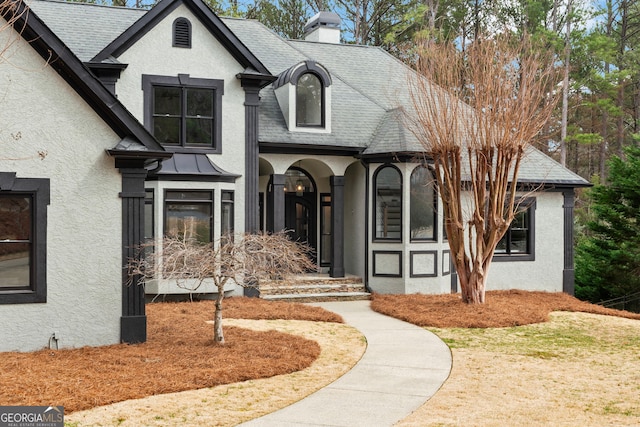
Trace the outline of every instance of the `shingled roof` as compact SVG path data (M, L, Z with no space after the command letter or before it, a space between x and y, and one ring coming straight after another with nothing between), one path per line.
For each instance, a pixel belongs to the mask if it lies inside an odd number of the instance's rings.
M222 17L223 22L248 49L273 75L277 75L304 61L316 61L328 70L332 78L331 133L321 134L289 131L271 85L264 88L261 93L259 140L263 151L274 148L299 152L304 149L363 156L380 156L419 152L421 147L409 130L403 126L399 106L409 105L407 79L410 69L381 48L368 46L324 43L283 39L257 21ZM30 6L81 60L89 61L148 12L144 10L45 0L31 0ZM533 148L528 150L518 178L521 182L542 183L560 186L589 186L587 181L560 165L548 156Z

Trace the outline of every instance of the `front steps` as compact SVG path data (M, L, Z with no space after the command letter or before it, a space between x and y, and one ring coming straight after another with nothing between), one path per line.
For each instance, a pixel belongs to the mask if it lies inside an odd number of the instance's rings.
M321 274L308 274L310 275L298 276L289 280L269 282L260 285L260 297L267 300L289 301L296 302L344 301L355 300L365 300L370 298L370 294L366 290L361 278L354 276L350 276L342 278L334 278Z

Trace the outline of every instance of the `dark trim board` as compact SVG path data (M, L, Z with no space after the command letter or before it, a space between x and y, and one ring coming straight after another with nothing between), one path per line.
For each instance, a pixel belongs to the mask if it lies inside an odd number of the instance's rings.
M403 277L402 267L403 257L403 251L375 251L375 249L372 253L373 263L373 277ZM397 258L397 265L396 272L391 272L379 271L380 264L377 259L378 256L387 256L390 255L395 255Z
M410 278L423 277L438 277L438 250L427 250L425 251L410 251ZM426 255L431 255L433 263L433 268L431 272L425 273L416 273L416 268L418 264L415 257L423 256Z
M50 180L46 178L18 178L14 172L0 172L0 191L4 194L24 196L30 197L32 205L30 224L33 231L31 242L30 261L31 265L29 269L31 289L22 288L22 289L0 291L0 304L43 303L47 303L47 212L50 201Z
M442 275L445 276L451 274L451 261L450 250L448 249L442 251Z

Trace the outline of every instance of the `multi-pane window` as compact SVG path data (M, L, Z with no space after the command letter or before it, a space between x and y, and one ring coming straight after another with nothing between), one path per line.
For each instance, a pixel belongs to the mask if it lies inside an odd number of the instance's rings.
M143 84L145 104L145 124L159 142L172 151L176 151L200 149L208 152L221 153L220 141L221 137L221 102L224 84L222 80L191 78L187 75L180 75L176 77L143 75Z
M31 261L33 249L32 218L33 200L31 195L0 195L0 289L4 290L13 289L28 289L32 288L31 271Z
M382 166L376 173L374 177L375 189L374 234L376 239L387 239L400 240L402 235L402 177L400 171L396 168L392 166Z
M515 216L509 228L496 247L495 254L499 256L508 256L508 255L521 257L534 255L534 232L533 234L534 225L535 203L533 199L524 202L520 204L520 210Z
M419 166L412 172L410 180L410 235L412 240L436 240L436 232L437 204L436 189L433 175L427 167L423 166Z
M47 206L49 202L49 179L16 178L14 173L0 172L0 181L4 182L0 195L0 303L10 304L15 303L31 303L46 302L46 251L47 229Z
M197 146L204 147L213 146L214 107L214 99L215 91L211 89L199 88L176 87L154 86L153 91L154 95L153 114L153 134L160 143L164 145Z
M300 127L319 127L324 126L324 112L323 108L324 100L323 85L319 77L312 73L306 73L299 77L296 87L296 125Z
M202 243L211 243L213 235L213 191L209 190L195 191L167 190L165 194L165 235L182 238L186 240Z

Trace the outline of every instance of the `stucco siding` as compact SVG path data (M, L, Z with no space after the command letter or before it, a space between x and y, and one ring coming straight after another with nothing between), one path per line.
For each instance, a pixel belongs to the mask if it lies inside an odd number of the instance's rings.
M142 83L142 75L153 75L176 77L180 74L188 74L191 78L204 79L218 79L224 81L224 93L222 97L221 126L222 131L221 154L208 154L209 159L225 171L239 176L235 183L224 188L234 190L235 231L244 232L245 186L244 178L245 174L245 92L236 76L245 69L228 53L226 49L185 6L179 6L121 55L118 59L128 65L117 82L116 91L118 98L140 122L144 123L145 116ZM173 22L180 17L187 18L191 22L192 38L191 48L172 47ZM171 188L180 188L181 184L174 182ZM217 209L214 220L219 221ZM221 194L216 191L216 199Z
M507 262L493 262L490 270L487 285L487 290L510 289L535 290L539 291L562 292L563 288L563 279L564 247L562 243L564 210L563 205L563 196L561 192L543 192L533 194L536 199L535 226L535 261Z
M120 338L121 293L121 201L118 195L121 188L121 178L106 150L114 147L120 140L68 85L21 39L13 45L6 62L0 62L0 93L5 107L0 113L0 171L16 173L18 178L50 178L50 202L47 221L47 303L1 305L0 351L14 350L29 351L48 346L52 332L58 332L60 348L118 343ZM47 152L43 159L37 154Z

